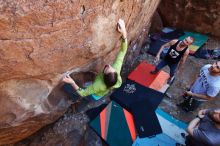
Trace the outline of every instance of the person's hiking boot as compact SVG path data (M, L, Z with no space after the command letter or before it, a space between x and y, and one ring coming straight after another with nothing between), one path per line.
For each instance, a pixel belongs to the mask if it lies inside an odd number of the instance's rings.
M154 75L158 73L159 71L155 69L155 70L149 72Z
M175 76L170 77L167 81L167 84L171 85L174 81L175 80Z

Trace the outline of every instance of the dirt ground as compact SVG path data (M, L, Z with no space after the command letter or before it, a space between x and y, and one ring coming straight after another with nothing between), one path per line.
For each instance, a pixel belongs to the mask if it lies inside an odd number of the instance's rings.
M24 140L14 145L19 146L24 146L28 145L33 146L52 146L50 145L57 146L101 146L105 145L102 141L88 126L89 119L84 112L88 109L95 107L103 103L107 103L110 101L107 95L106 97L101 100L97 102L89 102L84 99L76 109L72 109L71 106L64 116L54 123L42 129L38 132ZM220 99L218 94L216 99L210 102L207 102L200 107L197 111L186 113L177 107L176 104L180 102L183 99L179 96L182 95L185 90L194 80L198 74L201 67L206 64L212 63L216 60L210 60L200 59L190 56L185 63L183 71L178 75L174 83L167 92L171 97L165 97L159 106L161 108L176 118L183 121L187 123L193 119L197 113L199 109L214 107L220 107ZM133 69L142 61L146 61L152 64L154 57L146 53L147 49L149 48L149 44L146 45L141 51L140 55L136 58L134 60L131 68L131 64L125 64L122 71L122 76L127 76L129 72ZM211 38L205 47L211 49L220 48L220 41L215 38ZM163 69L168 72L169 70L167 67Z

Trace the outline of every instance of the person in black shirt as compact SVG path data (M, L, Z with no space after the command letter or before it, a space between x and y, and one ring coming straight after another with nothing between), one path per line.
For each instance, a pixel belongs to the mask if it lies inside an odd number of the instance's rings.
M168 84L170 84L174 78L175 73L177 67L177 71L178 73L181 69L182 71L182 67L185 62L187 57L188 57L189 53L189 51L188 46L192 44L194 40L195 39L189 36L190 37L187 37L183 40L181 41L176 39L169 42L161 46L160 50L159 51L156 56L155 61L156 62L158 62L160 58L160 55L163 49L169 47L169 49L165 56L165 58L156 66L155 70L151 71L151 74L155 74L160 70L167 65L169 66L170 70L170 77L168 80Z

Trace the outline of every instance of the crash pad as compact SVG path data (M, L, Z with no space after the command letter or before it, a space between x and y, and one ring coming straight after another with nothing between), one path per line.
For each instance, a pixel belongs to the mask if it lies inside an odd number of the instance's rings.
M161 126L163 132L162 133L155 136L144 138L137 137L137 138L133 144L131 145L134 146L156 146L176 146L177 142L179 144L185 144L185 140L184 136L187 136L187 133L185 129L187 128L187 124L181 121L176 119L169 114L162 110L163 109L158 108L156 111L157 116Z
M164 94L160 92L150 88L144 86L134 81L127 79L126 82L123 83L120 88L119 88L111 95L111 99L115 101L124 108L130 112L131 112L131 105L136 102L141 101L146 103L150 103L153 110L157 110L156 109L162 100L164 96Z
M194 38L195 40L192 45L189 46L190 52L190 54L193 54L201 47L207 42L208 38L208 36L203 34L192 32L185 31L185 35L184 35L179 38L180 40L184 40L186 37L190 36Z
M155 66L146 62L142 61L128 76L128 80L129 79L138 83L146 87L148 87L159 91L163 88L162 92L163 91L164 93L169 86L168 84L167 86L167 79L169 78L169 74L161 70L156 74L152 74L149 72L155 69Z
M89 123L90 127L110 146L131 146L136 137L136 131L134 125L133 118L129 112L124 109L118 104L113 101L109 103L109 104L96 118Z
M150 102L146 101L137 101L139 102L134 102L131 106L131 112L133 116L136 130L137 130L138 136L141 138L154 136L163 132L162 131L159 121L153 108L152 107Z

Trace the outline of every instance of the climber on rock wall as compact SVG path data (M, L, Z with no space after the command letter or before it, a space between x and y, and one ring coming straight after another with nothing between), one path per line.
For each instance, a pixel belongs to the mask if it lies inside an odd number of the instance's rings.
M122 37L121 47L119 52L112 66L108 64L106 65L105 66L102 72L97 75L93 83L84 89L79 87L72 78L68 75L64 77L62 81L66 83L64 86L64 90L72 97L73 101L76 101L80 95L82 97L91 96L96 100L100 99L102 97L108 93L111 89L120 87L122 83L122 79L120 75L121 70L124 58L126 54L128 45L127 40L127 32L125 26L125 22L121 19L120 18L117 24L117 30L121 33Z

